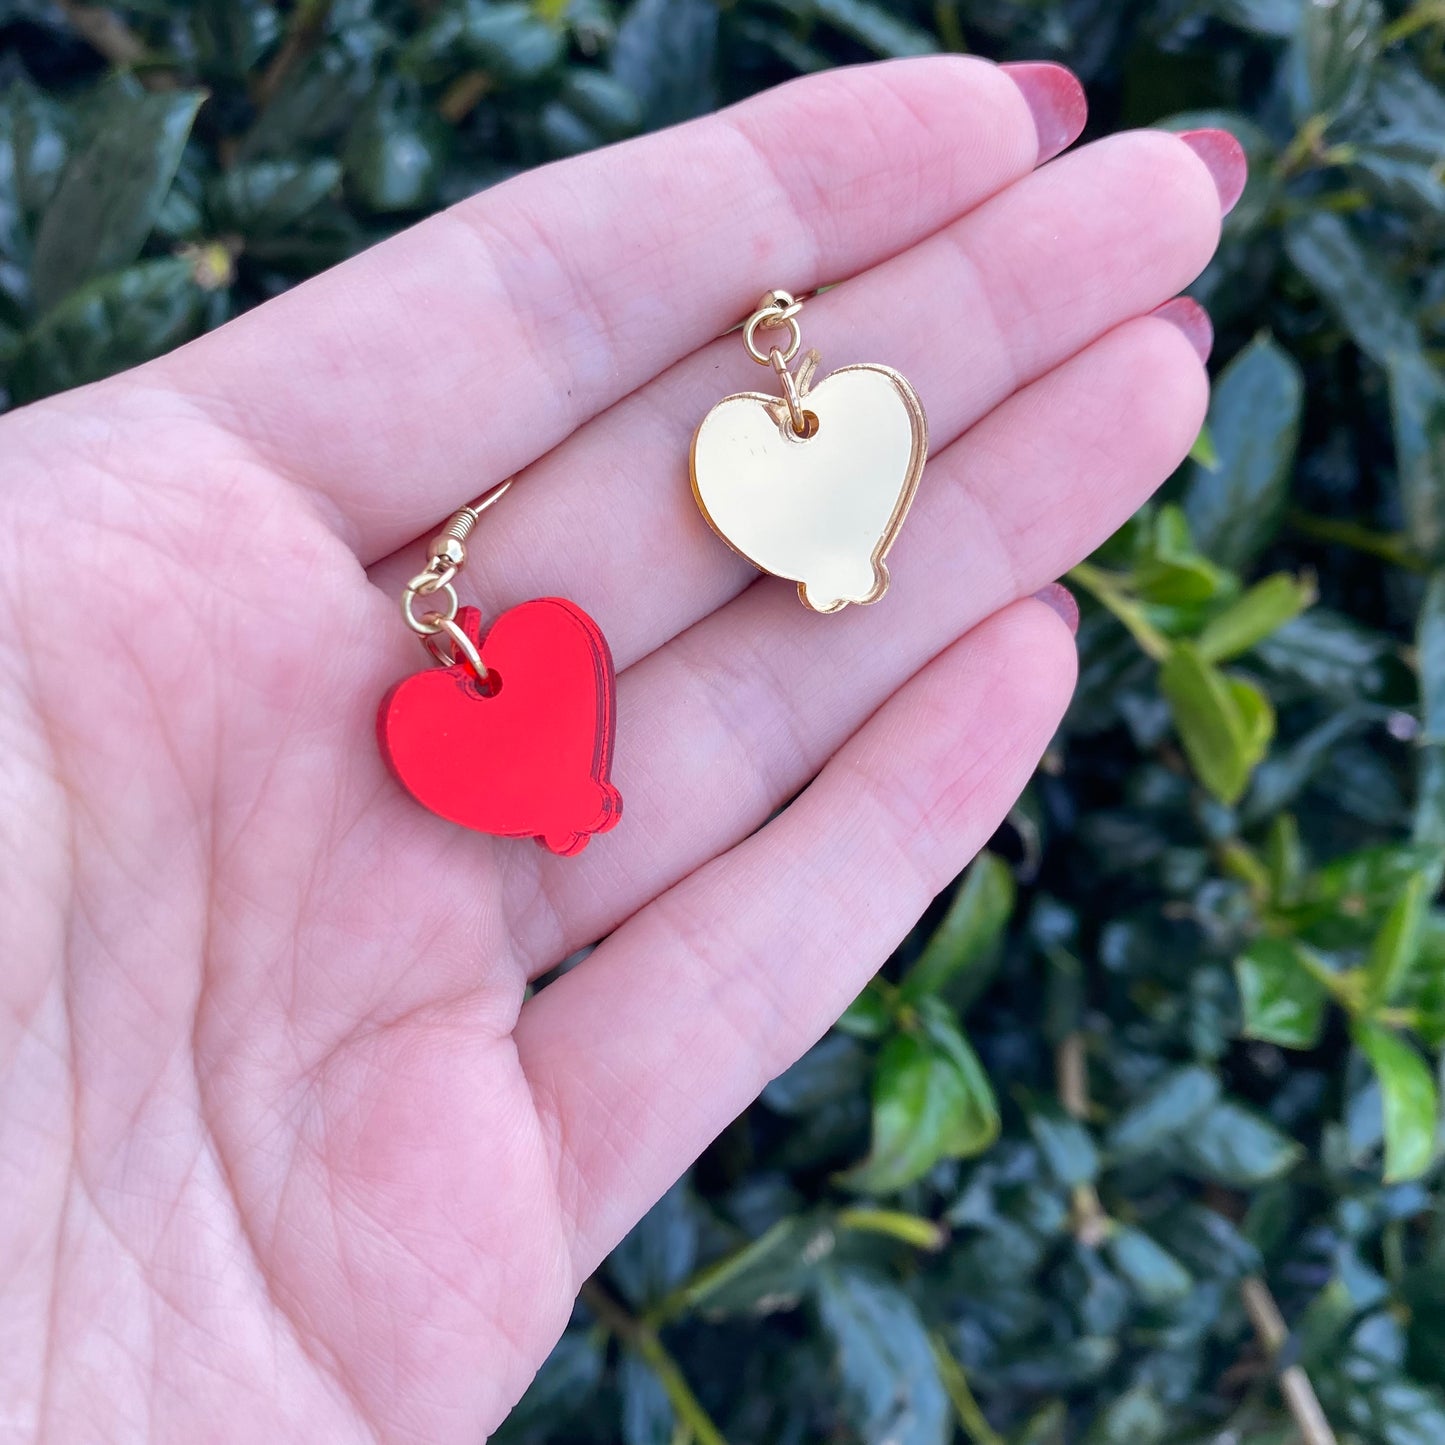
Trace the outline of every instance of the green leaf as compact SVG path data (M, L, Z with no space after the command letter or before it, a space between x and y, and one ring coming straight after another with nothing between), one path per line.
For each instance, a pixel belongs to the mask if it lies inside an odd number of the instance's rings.
M1269 878L1270 895L1274 903L1288 905L1297 899L1305 877L1308 865L1296 818L1290 813L1279 813L1272 819L1264 851Z
M1053 1102L1026 1098L1024 1105L1026 1124L1051 1174L1057 1183L1066 1188L1093 1182L1097 1177L1099 1169L1098 1149L1088 1128Z
M859 1270L825 1270L815 1290L819 1324L835 1350L842 1411L860 1440L898 1445L947 1445L953 1434L953 1419L926 1327L913 1301L900 1288L879 1276Z
M1290 1048L1309 1049L1319 1043L1329 993L1305 960L1303 946L1293 939L1261 938L1253 942L1235 961L1235 973L1241 1002L1244 1036Z
M1364 848L1340 856L1319 868L1310 879L1305 897L1286 914L1295 928L1308 935L1310 943L1323 948L1366 946L1380 929L1388 912L1415 874L1423 872L1432 879L1438 877L1443 855L1439 848L1398 843Z
M1255 657L1280 678L1339 703L1353 703L1382 694L1390 685L1392 645L1389 639L1341 613L1317 605L1257 645Z
M1200 1065L1187 1065L1169 1071L1115 1120L1106 1137L1106 1150L1116 1160L1139 1158L1153 1153L1170 1140L1179 1137L1205 1114L1220 1096L1220 1082L1215 1074Z
M1208 623L1195 641L1200 654L1208 663L1225 661L1247 652L1311 606L1317 594L1312 583L1281 572L1258 583Z
M1427 745L1445 743L1445 570L1432 575L1423 600L1417 624L1417 648L1422 729L1419 741Z
M900 997L910 1003L925 995L937 994L960 974L983 967L1001 938L1014 908L1016 889L1012 870L995 855L986 851L979 854L970 867L949 908L922 953L901 984Z
M1219 464L1219 455L1212 431L1206 422L1199 432L1189 454L1190 459L1208 471L1218 470Z
M1155 1390L1149 1384L1140 1384L1110 1402L1095 1419L1084 1441L1084 1445L1159 1445L1169 1435L1169 1417Z
M1161 1244L1157 1244L1143 1231L1126 1224L1116 1224L1105 1242L1105 1249L1115 1270L1147 1309L1164 1309L1181 1301L1195 1285L1190 1273Z
M815 1280L819 1264L834 1252L837 1240L831 1226L811 1217L790 1217L779 1221L753 1242L698 1273L684 1288L681 1296L689 1308L712 1320L739 1314L763 1315L795 1307Z
M967 1040L948 1019L934 1018L922 1032L898 1035L888 1043L881 1056L874 1085L872 1147L866 1159L837 1178L842 1186L879 1195L895 1191L920 1178L942 1159L975 1156L995 1140L999 1127L997 1105L990 1083Z
M1206 788L1222 801L1233 805L1243 794L1255 766L1264 758L1273 734L1273 714L1267 699L1253 684L1227 677L1203 659L1192 643L1175 643L1160 672L1161 687L1169 702L1182 743L1197 775Z
M616 1247L608 1259L607 1269L622 1296L639 1311L655 1303L683 1284L694 1271L699 1249L699 1215L684 1180L674 1184Z
M1405 1377L1397 1375L1367 1393L1361 1392L1368 1410L1373 1439L1384 1445L1437 1445L1445 1436L1445 1402L1439 1390L1430 1390Z
M29 234L55 194L70 148L71 121L64 109L22 75L9 84L0 98L0 250L8 249L17 255L30 253Z
M1151 1236L1166 1248L1198 1279L1236 1283L1247 1275L1259 1272L1263 1264L1258 1248L1243 1235L1237 1225L1213 1209L1195 1203L1186 1203L1168 1211L1164 1216L1151 1222Z
M1335 117L1354 108L1363 99L1380 46L1381 10L1378 0L1310 0L1302 9L1287 65L1295 120L1302 123L1316 116Z
M644 117L638 95L628 86L608 73L591 68L573 66L566 72L557 97L543 112L544 128L548 117L563 111L589 136L589 147L623 138L636 132L643 125Z
M416 97L395 89L382 89L361 109L348 133L343 154L347 188L366 209L379 215L423 209L434 202L451 146L451 133L435 112Z
M1437 743L1419 748L1417 763L1417 794L1411 836L1415 842L1445 849L1445 747Z
M1445 381L1438 369L1418 353L1406 352L1391 357L1388 365L1392 419L1399 489L1412 547L1434 564L1445 562Z
M713 108L717 100L716 74L719 10L715 0L638 0L628 10L619 28L611 59L611 75L633 95L647 126L662 126L686 120Z
M1217 380L1211 405L1209 425L1216 442L1217 458L1215 466L1192 465L1187 476L1183 504L1195 545L1220 566L1239 572L1251 567L1279 529L1288 498L1300 430L1304 390L1303 374L1295 360L1269 337L1260 337L1240 353Z
M239 160L293 153L298 146L331 142L346 130L373 89L382 47L391 37L380 26L352 23L309 51L302 61L287 70L281 83L239 146Z
M1067 1445L1069 1420L1067 1408L1062 1400L1055 1400L1036 1411L1009 1437L1008 1445ZM978 1441L970 1445L992 1445L992 1442Z
M1398 51L1390 61L1375 65L1368 94L1368 115L1356 118L1349 128L1344 159L1351 176L1376 199L1404 212L1424 212L1430 219L1445 214L1445 178L1439 164L1439 136L1445 133L1445 92Z
M1380 366L1389 366L1396 357L1418 355L1422 345L1414 310L1393 279L1385 274L1378 253L1368 247L1348 222L1338 216L1316 210L1288 225L1285 234L1286 249L1293 264L1307 279L1356 344Z
M1417 1178L1427 1172L1434 1160L1439 1112L1437 1085L1427 1065L1409 1044L1393 1033L1373 1025L1361 1023L1354 1026L1354 1040L1372 1065L1381 1087L1385 1142L1385 1183L1392 1183Z
M1241 813L1241 822L1254 827L1281 809L1295 805L1308 786L1326 774L1338 751L1348 739L1366 729L1373 720L1364 707L1357 703L1326 715L1322 722L1306 730L1286 746L1276 749L1259 765L1253 776L1248 801Z
M1165 504L1154 513L1151 525L1142 531L1133 569L1132 587L1142 600L1162 606L1184 606L1211 601L1234 588L1235 580L1196 550L1187 519L1182 509L1174 504Z
M1433 910L1426 914L1421 927L1420 955L1417 965L1406 979L1401 1004L1413 1012L1412 1031L1433 1051L1445 1047L1445 912Z
M767 1085L761 1096L764 1103L776 1112L792 1117L808 1114L837 1098L860 1091L868 1079L868 1057L863 1048L845 1033L835 1032L826 1036L805 1055Z
M553 69L563 58L566 46L564 33L539 15L523 0L455 0L442 14L456 14L460 21L455 37L455 50L470 63L490 72L498 80L508 85L535 81Z
M1300 1160L1304 1152L1300 1145L1263 1117L1230 1100L1222 1099L1205 1111L1176 1143L1184 1170L1204 1180L1235 1188L1252 1188L1288 1173Z
M188 17L191 40L200 69L210 77L242 79L279 38L282 30L281 17L274 5L253 0L197 0Z
M939 49L938 41L932 34L899 18L883 5L863 0L812 0L812 9L817 16L879 56L890 58L931 54Z
M214 231L233 233L248 238L273 237L295 227L301 219L336 189L341 177L341 165L333 159L311 160L263 160L240 164L212 179L207 191L207 207Z
M1422 925L1431 897L1432 887L1430 878L1423 871L1410 877L1387 915L1371 947L1365 969L1366 987L1364 1002L1367 1008L1378 1008L1394 1001L1419 954Z
M71 294L24 338L10 382L16 400L26 401L93 381L161 354L194 335L199 328L205 295L196 282L191 262L179 257L143 262L93 281Z
M835 1027L841 1032L854 1038L871 1040L882 1038L892 1026L892 1009L876 983L870 983L854 1000L839 1019Z
M1136 569L1132 580L1136 592L1144 602L1165 607L1183 607L1210 602L1228 591L1233 585L1233 580L1222 570L1202 555L1188 557L1158 558L1142 562Z
M107 85L95 100L86 140L72 152L41 222L35 242L32 283L37 306L47 312L89 279L129 264L140 252L177 170L188 135L205 93L193 90L141 92L117 80Z
M592 1400L602 1377L604 1360L600 1346L586 1331L570 1328L557 1342L520 1401L509 1416L498 1441L509 1439L530 1427L555 1423L587 1407Z
M1288 38L1296 32L1306 0L1208 0L1206 10L1229 23L1258 35L1274 38Z
M0 376L20 351L22 343L22 334L0 321Z

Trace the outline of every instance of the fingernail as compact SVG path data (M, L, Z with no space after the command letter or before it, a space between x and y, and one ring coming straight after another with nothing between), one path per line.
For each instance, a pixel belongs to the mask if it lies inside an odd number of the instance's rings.
M1077 603L1071 592L1058 582L1052 582L1033 594L1034 599L1046 605L1061 618L1072 634L1076 635L1079 627L1080 615Z
M1214 339L1214 330L1210 316L1203 306L1190 297L1179 297L1168 302L1154 311L1153 315L1174 325L1184 334L1199 356L1201 362L1207 362L1212 351Z
M1087 99L1081 82L1070 70L1059 64L1041 62L1008 63L1002 67L1022 93L1034 119L1039 144L1038 163L1042 164L1063 152L1081 135L1088 117Z
M1248 179L1248 161L1241 143L1230 133L1221 129L1203 129L1180 133L1180 137L1202 160L1211 174L1219 194L1222 214L1227 215L1233 210L1243 193Z

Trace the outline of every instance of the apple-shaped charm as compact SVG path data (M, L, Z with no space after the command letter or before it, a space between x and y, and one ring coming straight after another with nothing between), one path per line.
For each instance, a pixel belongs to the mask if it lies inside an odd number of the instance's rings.
M598 625L574 603L555 597L525 602L500 615L484 636L480 634L480 613L473 607L460 608L455 622L480 651L488 677L485 687L465 661L420 672L397 683L381 702L377 725L380 750L397 778L419 803L444 818L480 832L509 837L530 836L557 855L578 854L593 835L613 828L621 816L622 800L609 778L615 728L615 675L610 651Z
M808 389L813 353L796 394L808 420L807 432L800 434L784 401L760 392L727 396L708 413L694 436L691 459L692 488L703 515L722 539L761 570L796 582L803 603L816 612L831 613L850 603L867 604L880 599L890 582L885 558L911 505L927 456L927 425L922 405L905 377L885 365L845 365Z

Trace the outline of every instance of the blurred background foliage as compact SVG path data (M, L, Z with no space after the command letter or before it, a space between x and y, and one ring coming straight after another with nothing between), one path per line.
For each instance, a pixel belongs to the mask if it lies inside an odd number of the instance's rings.
M102 376L166 349L443 205L529 166L699 113L805 70L938 49L1066 60L1089 86L1095 132L1136 124L1227 125L1250 151L1254 180L1198 293L1220 328L1216 400L1194 457L1155 503L1071 577L1084 602L1079 698L1014 817L826 1040L767 1090L606 1263L504 1437L515 1442L1017 1445L1285 1442L1438 1445L1445 1440L1445 1199L1439 1189L1439 1052L1445 1041L1445 913L1437 905L1445 836L1445 4L1438 0L531 0L147 0L121 5L0 0L0 383L13 404Z

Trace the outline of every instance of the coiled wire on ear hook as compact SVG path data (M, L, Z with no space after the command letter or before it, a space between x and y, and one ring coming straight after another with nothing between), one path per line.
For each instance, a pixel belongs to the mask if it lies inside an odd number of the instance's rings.
M452 583L467 559L466 541L483 512L497 503L516 481L511 476L468 505L457 510L428 544L428 564L405 585L400 603L406 625L418 635L429 654L441 666L453 666L464 660L484 685L490 676L474 643L455 622L460 602ZM446 611L433 609L418 615L414 606L417 597L432 598L441 593L445 601ZM442 633L449 639L453 650L448 657L439 639Z

